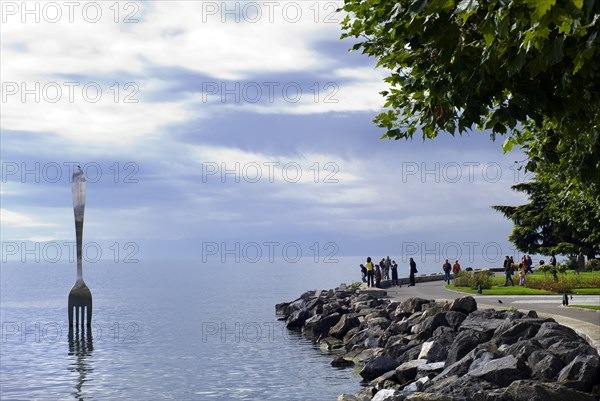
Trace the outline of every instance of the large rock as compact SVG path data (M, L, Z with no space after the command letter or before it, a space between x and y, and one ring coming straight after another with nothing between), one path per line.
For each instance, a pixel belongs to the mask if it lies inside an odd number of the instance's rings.
M589 394L585 393L563 386L559 383L549 382L542 383L530 380L520 380L511 383L505 391L503 400L520 401L596 401L595 397Z
M397 381L399 384L403 384L408 383L412 381L416 378L419 367L424 365L428 362L423 359L417 359L406 362L399 366L395 369Z
M423 359L429 362L436 362L445 361L448 353L448 349L441 342L437 341L429 341L423 343L419 354L418 359Z
M403 401L405 397L401 395L401 393L395 390L385 389L381 389L383 390L378 391L372 399L372 401Z
M448 326L448 322L446 320L444 311L433 316L427 317L424 321L417 325L413 326L412 331L418 338L425 339L429 338L438 327L443 326Z
M368 361L360 372L361 377L362 377L366 380L372 380L385 373L395 369L398 365L398 362L394 359L390 357L386 356L378 356Z
M344 356L339 356L339 355L335 357L334 358L330 364L330 365L334 367L341 368L351 367L355 365L353 361L345 358Z
M467 314L457 311L447 311L445 314L445 318L448 324L448 326L455 330L458 330L463 321L467 318Z
M503 387L510 385L513 381L530 378L531 374L531 370L522 360L518 359L511 355L501 358L492 360L475 369L469 371L468 375L485 380Z
M343 313L343 311L341 303L337 301L333 301L323 305L322 314L325 316L331 315L335 313Z
M462 376L451 376L438 381L434 381L434 383L423 392L429 393L437 393L446 395L457 401L474 401L480 399L481 395L485 394L491 390L497 388L496 384L471 376L466 375ZM501 400L505 401L509 400Z
M476 330L466 330L459 333L454 340L448 351L448 356L446 360L447 365L451 365L459 360L467 354L478 345L487 341L491 338L492 334L488 332Z
M293 312L289 316L286 321L286 327L289 329L298 329L302 328L305 323L311 316L310 312L304 309L300 309Z
M568 342L574 342L578 343L581 342L581 338L578 336L574 330L565 326L560 325L553 321L543 323L534 338L545 348L547 348L554 344L558 341L562 340L566 340Z
M521 359L528 360L528 359L532 353L543 350L541 344L536 340L527 339L519 341L507 347L506 354L510 354L516 357ZM534 366L530 364L530 368Z
M449 395L437 393L431 393L415 392L407 397L405 401L457 401L457 399Z
M533 365L528 365L532 367L532 376L538 379L543 380L547 380L549 381L555 379L564 366L564 364L560 358L552 354L547 354L542 360L537 363Z
M496 330L505 322L504 318L500 319L495 317L495 314L488 311L475 311L468 316L462 323L459 328L459 331L465 331L469 330L474 331L485 333L488 338L491 338Z
M397 308L395 312L396 314L403 313L413 313L422 311L422 306L433 301L425 299L419 298L409 298L401 303Z
M350 314L343 314L337 324L330 329L329 335L336 338L343 339L345 335L350 329L359 325L359 321L357 316Z
M455 311L464 313L468 314L477 310L477 304L475 299L471 296L465 296L467 297L458 298L453 301L450 306L450 311Z
M328 316L316 315L307 320L306 321L302 331L304 335L310 338L315 339L321 336L326 336L329 332L332 327L340 321L341 315L337 313Z
M520 320L514 321L509 320L505 321L502 325L497 328L492 339L492 341L500 345L503 344L513 344L521 340L533 338L539 330L542 324L541 319L524 319Z
M597 384L598 378L599 359L598 356L586 355L579 355L570 364L566 366L559 372L557 381L566 386L577 390L590 392L594 384Z

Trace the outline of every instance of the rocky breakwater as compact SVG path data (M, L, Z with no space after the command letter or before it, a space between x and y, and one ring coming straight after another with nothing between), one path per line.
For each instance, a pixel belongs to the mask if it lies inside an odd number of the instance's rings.
M539 318L534 310L526 314L512 310L478 310L476 301L470 296L447 302L413 298L400 302L392 302L338 288L334 290L304 293L301 297L291 302L276 305L276 312L290 330L299 330L334 355L332 367L353 367L359 371L365 386L359 393L352 395L339 395L339 401L598 401L600 392L598 352L571 329L557 323L552 319Z

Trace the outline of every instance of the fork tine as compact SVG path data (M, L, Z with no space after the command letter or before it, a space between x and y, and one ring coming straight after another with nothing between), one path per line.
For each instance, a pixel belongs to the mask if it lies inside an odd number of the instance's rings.
M91 303L88 307L87 305L87 326L88 328L91 327L92 315L92 307Z

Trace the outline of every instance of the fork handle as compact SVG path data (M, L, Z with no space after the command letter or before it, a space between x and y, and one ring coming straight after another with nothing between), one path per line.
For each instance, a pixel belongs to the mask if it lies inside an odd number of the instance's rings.
M86 180L83 171L78 165L73 173L72 182L72 195L75 221L76 239L77 261L77 281L83 281L82 272L82 247L83 227L86 191Z

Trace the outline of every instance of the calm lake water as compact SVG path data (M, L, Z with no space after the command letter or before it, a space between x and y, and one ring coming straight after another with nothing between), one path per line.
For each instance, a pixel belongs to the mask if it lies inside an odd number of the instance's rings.
M307 289L330 289L342 282L350 283L360 277L355 257L339 263L328 264L305 261L298 263L231 264L172 261L117 264L110 262L84 265L84 277L93 294L94 310L92 331L69 334L66 303L69 291L75 280L76 266L45 263L3 263L0 272L1 342L0 379L0 400L13 400L313 400L332 401L341 393L358 392L360 377L350 369L338 370L329 366L331 358L299 335L287 331L274 315L274 304L294 299Z

